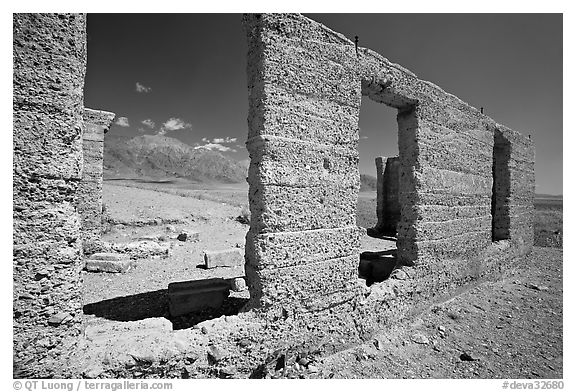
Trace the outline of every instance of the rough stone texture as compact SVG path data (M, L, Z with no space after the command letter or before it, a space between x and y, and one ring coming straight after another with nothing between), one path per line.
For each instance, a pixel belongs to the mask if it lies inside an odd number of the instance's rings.
M200 310L207 308L219 308L224 300L229 294L231 283L224 279L217 278L192 281L178 282L169 284L168 289L169 311L172 316L177 316Z
M156 241L149 240L121 243L112 243L99 240L98 241L94 241L84 247L84 254L91 255L95 253L115 253L126 254L132 259L145 259L151 257L157 257L166 258L170 256L171 252L171 243L160 243Z
M131 262L128 256L124 254L106 253L96 253L91 256L86 262L85 270L93 272L101 272L122 273L127 271L131 267Z
M230 250L210 251L205 251L204 256L205 268L209 269L213 268L222 267L236 267L240 266L244 263L243 254L240 249L228 249Z
M214 342L229 348L226 359L236 358L238 366L253 367L272 354L276 347L313 347L326 354L367 340L378 329L476 280L497 273L515 258L531 251L533 242L534 146L528 138L497 123L462 101L367 48L357 48L349 39L312 20L297 14L245 15L243 19L248 38L249 132L247 146L251 159L248 178L251 219L246 246L246 277L251 299L237 320L215 320L209 332L193 348L203 352ZM54 373L54 363L61 370L76 346L81 328L81 223L78 208L82 192L99 192L95 183L83 182L83 150L94 164L101 150L84 145L84 123L83 88L86 58L85 15L14 14L14 92L14 237L14 377L61 377L69 374ZM359 243L355 220L359 183L358 160L358 118L362 94L398 110L400 219L397 226L398 266L403 279L391 279L368 286L358 277ZM238 351L235 343L248 334L267 343L246 352ZM78 375L81 370L70 368L71 375ZM80 190L80 186L93 184L91 189ZM111 121L110 113L102 121ZM86 175L98 174L88 169Z
M397 230L397 225L400 220L401 212L399 196L400 176L400 162L398 157L387 158L378 156L375 160L377 171L377 215L378 221L375 228L376 232L385 235L396 236Z
M305 330L325 330L327 311L335 324L355 325L355 332L348 331L347 340L361 339L375 326L392 322L411 308L499 269L503 262L531 251L534 178L534 147L529 139L497 123L452 95L366 48L358 48L346 37L300 15L288 14L245 15L244 22L248 38L249 137L247 143L251 159L248 181L252 221L246 244L246 276L251 295L250 306L266 318L290 320L290 314L299 314L292 322L306 326ZM364 289L358 282L359 252L357 235L354 231L357 195L359 188L358 157L358 117L362 94L398 110L399 157L390 161L391 178L399 178L397 189L390 187L394 196L379 205L381 226L387 212L394 218L389 220L397 233L398 267L411 265L414 271L399 273L403 277L374 285L366 298L362 299Z
M82 268L80 228L80 220L77 208L79 187L82 177L83 93L86 59L86 19L84 15L70 14L13 14L13 21L13 230L13 295L14 377L58 377L53 368L61 366L73 350L81 330L82 319L81 286L80 272ZM66 314L61 323L56 323L53 315Z
M82 139L83 149L83 169L82 180L79 187L78 208L81 219L83 242L85 248L100 238L102 227L102 192L103 170L103 147L104 135L108 130L115 116L112 112L98 111L86 108L83 113L84 125L84 130Z

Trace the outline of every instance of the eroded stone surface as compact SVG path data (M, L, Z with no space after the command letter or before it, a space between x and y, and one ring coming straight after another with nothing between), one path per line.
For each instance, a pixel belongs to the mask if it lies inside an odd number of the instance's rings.
M244 15L243 20L248 42L249 131L247 145L251 159L248 179L251 219L246 248L246 280L252 297L241 321L217 320L204 337L199 331L191 332L190 350L203 357L216 340L222 361L233 361L246 369L274 357L275 347L322 347L321 352L338 350L368 339L377 328L397 321L408 312L477 279L496 273L508 262L531 251L533 242L534 146L528 138L497 123L466 103L367 48L357 48L348 38L304 16L293 14ZM54 364L61 365L75 349L81 329L82 312L80 294L82 225L97 237L100 211L100 133L113 118L111 113L102 113L100 128L88 127L98 116L83 107L83 87L86 59L85 15L15 14L13 21L14 48L14 177L14 377L58 377ZM355 218L359 183L358 160L358 119L362 95L398 109L400 217L397 226L397 266L409 265L408 279L389 279L368 287L358 276L359 244ZM121 365L134 359L157 362L165 355L131 353ZM125 248L132 255L142 247ZM80 214L84 206L95 213ZM76 376L83 369L68 370Z

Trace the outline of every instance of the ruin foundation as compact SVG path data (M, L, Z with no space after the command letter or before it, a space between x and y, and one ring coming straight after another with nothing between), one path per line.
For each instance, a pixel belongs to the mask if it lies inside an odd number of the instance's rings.
M238 366L254 366L278 346L313 346L326 353L360 343L379 329L469 283L507 268L514 259L531 252L533 241L534 147L530 139L496 122L464 102L369 49L356 47L348 38L304 16L293 14L244 15L243 20L248 42L249 131L247 145L251 160L248 179L251 223L246 239L245 267L251 300L236 320L246 326L223 335L216 324L209 333L226 347ZM113 114L84 110L83 91L86 56L85 15L16 14L14 20L14 375L22 377L53 377L52 365L69 357L80 334L82 319L80 292L81 246L84 230L87 236L97 236L97 221L101 212L100 142L97 135L111 123ZM356 205L359 188L358 153L358 119L362 95L398 110L399 138L397 240L398 267L409 272L406 280L388 280L368 287L358 276L360 231L356 226ZM251 329L265 344L245 355L235 344Z

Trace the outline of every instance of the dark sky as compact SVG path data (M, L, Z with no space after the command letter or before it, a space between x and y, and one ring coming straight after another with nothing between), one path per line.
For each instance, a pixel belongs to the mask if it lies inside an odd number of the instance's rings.
M239 14L88 14L88 64L85 89L85 105L90 108L109 110L128 120L112 127L110 134L129 136L162 133L193 145L201 145L220 150L236 159L247 159L244 144L247 133L246 44ZM562 14L308 14L306 15L349 37L359 36L361 46L368 47L411 70L422 79L430 81L476 107L484 107L485 112L498 122L531 136L536 145L536 180L538 193L562 194ZM374 157L398 155L395 110L363 98L360 120L360 172L375 175Z

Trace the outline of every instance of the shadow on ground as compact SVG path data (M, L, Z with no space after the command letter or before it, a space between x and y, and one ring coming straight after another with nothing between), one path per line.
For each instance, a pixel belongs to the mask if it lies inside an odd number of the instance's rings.
M238 314L248 300L244 298L230 297L226 298L220 308L215 309L207 308L199 311L176 317L171 317L169 313L168 300L168 290L164 289L105 300L85 305L83 309L84 314L88 315L92 315L110 320L124 322L141 320L149 318L164 317L172 322L174 330L185 329L192 327L200 322L217 318L225 315L228 316Z

